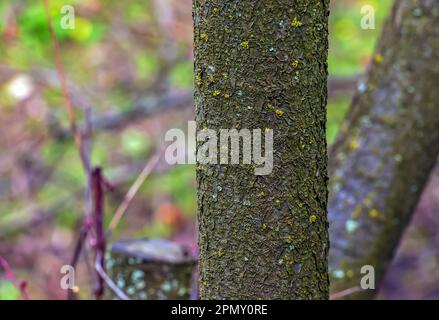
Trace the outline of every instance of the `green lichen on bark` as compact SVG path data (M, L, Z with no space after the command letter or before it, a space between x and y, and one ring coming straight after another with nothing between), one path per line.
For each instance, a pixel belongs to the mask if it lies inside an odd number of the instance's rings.
M366 79L354 99L353 104L330 155L330 172L331 180L329 206L331 245L330 263L331 279L331 291L337 292L360 285L361 276L360 271L363 264L375 267L376 284L380 283L395 251L400 238L414 210L439 153L439 91L437 87L439 79L439 8L437 1L423 0L397 0L385 26ZM375 294L375 290L364 290L345 298L370 298Z
M327 159L325 133L329 0L231 1L206 1L194 0L195 98L197 129L274 129L274 171L268 176L255 176L251 165L205 165L197 172L200 261L200 293L202 299L328 299L328 282L327 265L328 241L326 209L327 197Z

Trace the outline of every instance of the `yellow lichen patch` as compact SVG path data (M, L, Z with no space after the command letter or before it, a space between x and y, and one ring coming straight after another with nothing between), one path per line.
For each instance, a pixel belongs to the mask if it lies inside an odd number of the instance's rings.
M240 278L243 278L244 276L244 272L241 272L239 275Z
M375 53L374 60L376 63L382 63L384 59L382 55L379 53L377 53L376 55Z
M291 65L293 68L297 68L299 64L299 61L297 60L293 60L295 61L292 61Z
M278 109L275 111L276 115L281 116L283 116L285 112L282 110Z
M220 90L216 90L213 92L213 96L215 97L220 95L221 93L221 91Z
M259 193L258 196L261 197L265 195L265 193L263 191Z
M222 251L222 249L219 249L216 253L216 254L218 257L222 257L224 254Z
M352 219L356 219L360 216L361 212L361 207L359 206L357 206L354 211L351 215Z
M293 220L292 219L288 219L287 222L288 225L292 226L293 224Z
M197 171L201 171L204 170L204 167L201 165L197 166L196 169Z
M368 207L370 207L372 204L372 198L371 200L372 195L370 194L369 193L368 197L363 200L363 204Z
M271 104L269 103L265 106L269 109L275 110L274 109L276 108Z
M293 27L300 27L304 24L296 17L291 21L290 25Z
M349 148L352 150L354 150L358 149L359 145L359 144L358 140L354 139L352 139L349 144Z
M213 7L213 13L215 14L219 12L219 9L215 7L214 9Z
M263 223L261 228L263 229L261 230L266 230L267 229L267 225L264 223Z
M317 221L317 216L315 215L311 215L309 218L309 222L313 223Z
M245 48L249 48L249 41L242 41L240 44L241 47Z
M197 86L201 86L202 84L201 74L198 72L196 76L196 82Z
M368 213L371 218L377 218L379 216L379 212L375 209L373 209L368 212L370 213Z
M224 98L228 99L228 97L229 99L231 95L229 93L225 93L224 96Z
M200 38L201 41L203 41L207 42L208 40L208 35L204 33L201 33L199 38Z

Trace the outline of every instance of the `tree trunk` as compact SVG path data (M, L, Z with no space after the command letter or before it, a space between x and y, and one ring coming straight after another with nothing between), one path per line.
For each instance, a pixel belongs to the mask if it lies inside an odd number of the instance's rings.
M427 0L406 1L397 0L386 24L367 76L367 81L360 85L352 106L330 155L330 197L328 206L330 219L331 251L330 258L331 290L335 292L358 286L363 276L360 272L362 265L369 265L375 268L375 281L379 284L390 261L435 163L439 152L439 91L437 87L439 80L439 6L437 1ZM361 290L348 298L366 298L374 296L375 290Z
M270 175L255 175L254 164L227 165L198 163L197 169L200 260L200 293L202 299L327 299L329 289L327 266L328 238L326 209L327 199L327 158L325 134L327 90L327 65L329 0L291 1L287 0L271 1L206 1L194 0L195 58L195 98L197 129L225 129L274 130L274 168Z

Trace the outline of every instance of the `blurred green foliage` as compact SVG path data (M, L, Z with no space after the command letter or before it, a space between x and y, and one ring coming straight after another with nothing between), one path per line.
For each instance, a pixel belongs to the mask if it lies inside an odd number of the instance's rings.
M7 281L0 281L0 300L16 300L20 299L20 293L18 290L11 282Z

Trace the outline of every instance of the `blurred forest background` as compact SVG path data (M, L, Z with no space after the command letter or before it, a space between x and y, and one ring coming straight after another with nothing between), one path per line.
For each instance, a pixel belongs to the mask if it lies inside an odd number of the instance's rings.
M193 72L191 0L73 0L65 1L51 0L50 11L71 98L76 110L77 124L83 129L90 120L93 125L93 135L89 149L91 163L102 167L106 178L116 189L106 197L106 225L125 197L126 193L146 164L165 145L164 134L170 128L187 128L187 121L194 118L192 100ZM0 255L7 259L18 278L29 282L29 293L32 298L51 299L64 299L66 294L59 284L61 266L69 263L84 214L84 189L86 178L77 149L69 132L69 120L56 69L44 1L0 0ZM368 65L383 22L389 12L392 0L332 0L330 28L328 132L327 137L329 144L333 142L345 113L348 108L359 77ZM193 246L196 242L196 228L195 165L168 166L161 155L160 160L132 200L124 218L114 231L110 240L150 237L162 237ZM439 220L435 214L439 204L439 170L436 170L424 195L390 269L378 298L439 298ZM87 260L82 258L77 274L80 299L92 298ZM75 7L75 30L65 30L60 27L60 8L67 3ZM362 5L372 5L376 11L376 30L361 30ZM0 299L20 298L19 292L0 273Z

